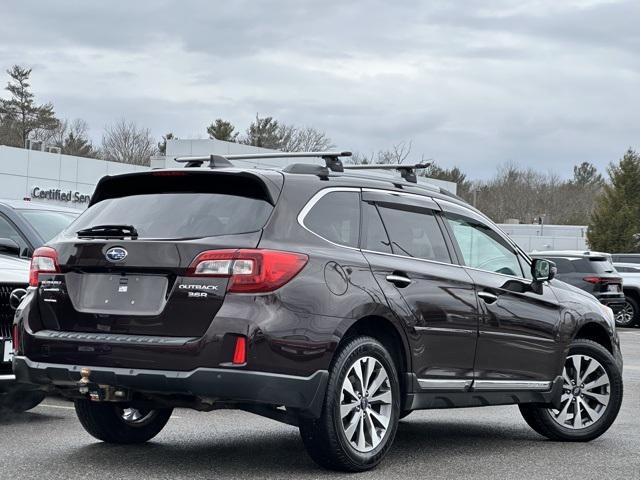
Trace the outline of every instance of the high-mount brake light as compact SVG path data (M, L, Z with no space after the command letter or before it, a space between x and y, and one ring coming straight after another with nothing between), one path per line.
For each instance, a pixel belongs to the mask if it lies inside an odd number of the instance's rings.
M236 250L213 250L200 253L191 264L187 272L187 276L218 277L229 277L227 291L233 293L261 293L274 291L287 283L297 275L307 263L309 257L303 254L290 252L260 249L240 249Z
M34 252L31 259L29 275L29 286L37 287L39 283L39 273L60 273L58 262L58 255L55 249L48 247L39 247Z

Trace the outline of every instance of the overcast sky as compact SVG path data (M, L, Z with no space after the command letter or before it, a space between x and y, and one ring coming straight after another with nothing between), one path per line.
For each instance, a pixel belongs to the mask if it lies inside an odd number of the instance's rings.
M640 141L640 1L575 0L311 1L65 1L3 0L0 34L0 69L5 70L16 63L33 67L32 82L38 101L51 101L60 117L86 119L97 141L105 125L123 117L149 128L157 138L170 130L181 138L206 138L206 126L217 117L228 119L243 131L257 112L293 124L314 126L325 131L340 148L370 153L402 141L413 141L413 157L431 157L443 166L459 166L475 178L488 178L498 166L510 161L569 176L575 163L590 161L602 169Z

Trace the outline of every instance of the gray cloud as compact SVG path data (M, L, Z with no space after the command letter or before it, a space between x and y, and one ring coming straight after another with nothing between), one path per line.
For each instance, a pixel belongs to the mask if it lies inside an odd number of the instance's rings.
M97 141L104 125L124 116L150 128L157 137L171 130L179 136L205 135L205 126L217 117L229 118L243 131L258 111L287 122L323 128L341 148L372 152L412 139L414 156L434 157L441 165L458 165L475 177L490 177L497 165L512 161L569 176L574 163L590 160L602 168L630 146L637 146L640 130L635 119L640 106L639 85L640 5L637 1L557 0L383 1L187 1L34 2L13 0L3 5L3 27L0 31L0 68L16 63L34 66L33 85L39 101L52 101L61 116L86 118Z

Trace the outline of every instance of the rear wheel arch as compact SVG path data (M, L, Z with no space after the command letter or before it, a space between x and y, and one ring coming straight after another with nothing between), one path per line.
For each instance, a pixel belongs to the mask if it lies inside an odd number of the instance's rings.
M613 353L613 346L611 340L606 328L599 324L594 322L591 322L584 325L579 329L573 339L584 339L591 340L601 345L609 351L609 353Z
M363 335L369 336L376 339L386 347L393 358L400 375L411 371L411 360L409 356L410 351L406 337L403 331L390 320L382 316L372 315L360 318L350 325L341 337L338 347L355 337Z

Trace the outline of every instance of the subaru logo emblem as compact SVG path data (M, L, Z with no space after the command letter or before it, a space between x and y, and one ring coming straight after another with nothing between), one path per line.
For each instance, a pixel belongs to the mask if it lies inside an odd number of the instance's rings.
M123 260L127 256L128 252L124 248L120 247L112 247L106 251L105 255L106 259L112 262L118 262Z

